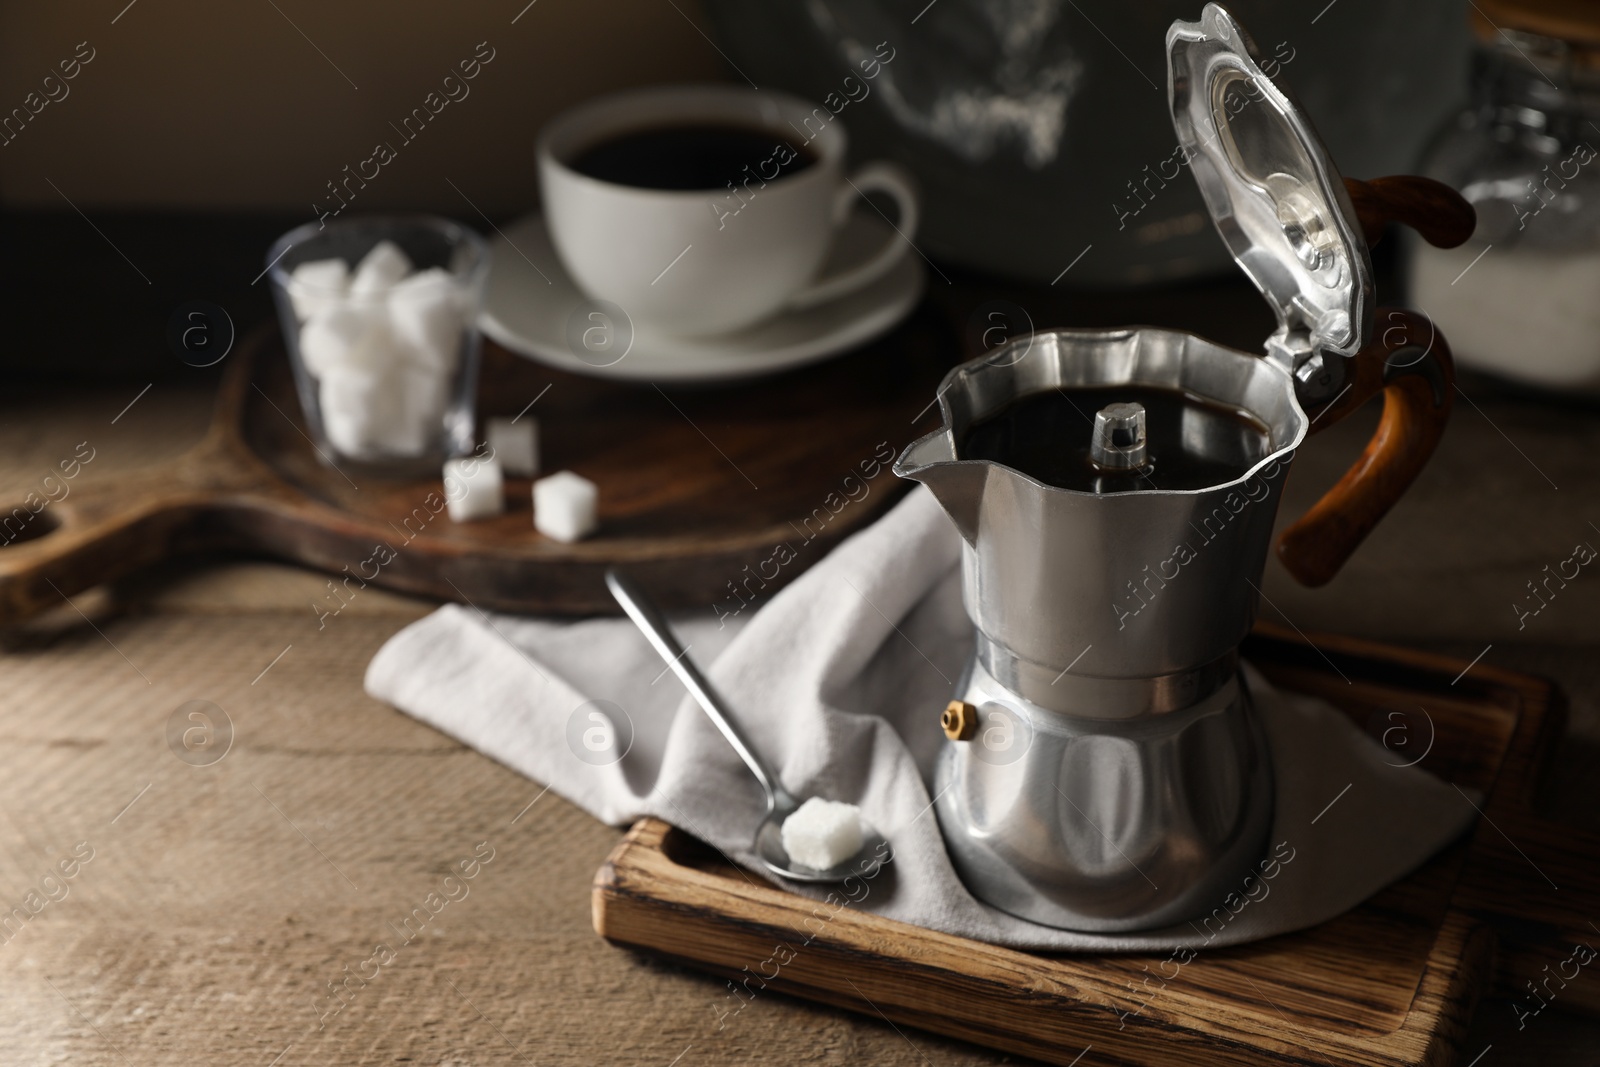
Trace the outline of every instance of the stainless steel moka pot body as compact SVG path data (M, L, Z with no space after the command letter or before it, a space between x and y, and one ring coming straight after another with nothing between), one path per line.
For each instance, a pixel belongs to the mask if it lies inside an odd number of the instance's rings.
M961 878L976 897L1010 913L1053 927L1108 932L1158 927L1206 914L1243 886L1265 851L1274 808L1274 773L1266 735L1241 678L1237 648L1251 627L1275 516L1290 462L1311 423L1303 408L1326 402L1372 329L1372 283L1368 248L1344 186L1312 128L1282 88L1258 66L1249 39L1227 11L1212 3L1197 23L1175 22L1168 32L1169 95L1176 131L1222 237L1278 315L1263 359L1187 333L1163 329L1055 330L1035 334L954 369L939 387L943 426L907 447L894 470L927 485L961 534L964 606L976 630L976 650L958 686L947 733L933 785L941 830ZM995 461L962 458L968 428L1021 397L1053 389L1130 383L1171 388L1245 410L1267 428L1268 453L1237 479L1198 490L1073 491L1045 484ZM1093 416L1095 461L1137 470L1144 426L1123 404ZM1183 447L1204 453L1211 442L1185 439Z

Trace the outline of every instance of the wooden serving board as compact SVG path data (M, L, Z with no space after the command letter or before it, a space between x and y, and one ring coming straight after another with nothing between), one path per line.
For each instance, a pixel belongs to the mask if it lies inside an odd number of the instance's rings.
M819 923L833 908L744 876L689 836L653 818L636 824L596 876L592 897L594 927L604 938L736 979L760 996L765 987L1056 1064L1169 1064L1446 1065L1457 1061L1458 1043L1478 996L1493 989L1536 1006L1523 983L1568 960L1576 942L1600 948L1600 935L1587 921L1600 913L1600 835L1552 823L1533 813L1532 792L1565 716L1552 685L1533 677L1456 660L1333 636L1301 637L1261 625L1245 647L1251 661L1280 686L1328 699L1376 736L1393 725L1396 711L1421 730L1420 706L1437 726L1435 742L1420 765L1456 784L1485 791L1484 815L1471 835L1357 908L1315 928L1244 946L1202 950L1173 977L1168 955L1059 955L998 947L899 923L848 906ZM1559 1007L1600 1013L1600 978L1588 974L1554 990ZM1151 975L1172 978L1152 999L1132 992Z
M28 537L0 548L0 624L22 621L77 592L170 557L220 550L278 557L394 589L506 611L579 614L617 611L602 582L606 566L626 565L670 607L730 610L791 580L841 538L878 518L906 486L888 470L895 454L939 417L929 404L945 371L960 359L959 345L941 315L925 306L887 337L827 363L737 386L677 388L611 382L550 369L485 343L478 416L529 414L539 420L544 471L575 470L600 487L600 529L593 537L570 546L544 538L532 527L530 479L507 479L508 513L494 519L454 525L442 511L443 480L382 481L327 466L308 439L279 333L264 328L231 357L209 432L199 445L176 460L112 482L76 483L70 496L44 509L25 527ZM780 542L793 552L773 561Z

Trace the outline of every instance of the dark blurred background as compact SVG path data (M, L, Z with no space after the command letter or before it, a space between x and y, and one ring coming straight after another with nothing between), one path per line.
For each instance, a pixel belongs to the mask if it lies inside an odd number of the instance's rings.
M818 101L840 92L856 159L889 157L914 168L929 202L920 245L939 262L979 274L1079 290L1132 289L1234 273L1186 171L1166 183L1149 181L1176 146L1166 104L1164 33L1173 17L1197 17L1198 0L1109 3L1099 0L589 0L521 0L453 6L406 0L384 4L259 0L223 5L177 0L97 0L74 5L0 3L0 111L18 108L0 144L0 290L6 326L0 371L9 380L72 377L131 380L191 372L166 351L165 321L180 302L198 297L225 306L242 333L270 315L261 253L279 232L311 218L333 182L385 140L400 143L392 127L485 41L495 56L458 99L363 190L351 210L401 208L441 212L483 229L537 207L532 142L543 121L566 106L608 90L653 83L718 79L787 89ZM1232 6L1294 88L1346 174L1365 177L1413 168L1428 137L1466 97L1468 41L1466 0L1322 0L1292 4L1242 0ZM892 55L872 83L846 82L863 54ZM91 54L65 82L58 66Z

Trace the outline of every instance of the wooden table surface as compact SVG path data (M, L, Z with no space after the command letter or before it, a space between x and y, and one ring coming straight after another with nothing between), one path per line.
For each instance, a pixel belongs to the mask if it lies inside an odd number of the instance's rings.
M589 928L589 879L619 835L551 793L364 695L363 668L385 638L432 606L367 589L320 631L312 603L324 590L322 577L271 563L191 561L65 602L54 614L0 637L0 1059L7 1064L474 1064L989 1064L1000 1056L876 1020L766 995L719 1031L723 983L608 947ZM1296 590L1275 563L1267 576L1265 617L1445 649L1557 677L1571 694L1573 728L1548 791L1553 810L1590 824L1599 821L1600 577L1584 572L1520 631L1511 604L1579 541L1600 541L1600 412L1532 406L1471 382L1434 465L1341 577L1321 591ZM86 483L177 453L200 436L210 400L206 389L161 381L123 413L136 390L11 390L0 402L0 500L21 499L85 440L95 456L78 476ZM1508 1004L1483 1003L1465 1058L1490 1045L1482 1064L1593 1063L1600 1024L1559 1014L1560 1002L1519 1031ZM448 904L335 1014L328 986L360 970L463 857L487 860L463 897ZM213 702L232 724L231 748L207 767L180 762L166 741L173 713L194 699ZM1357 452L1371 417L1314 439L1302 452L1284 512L1290 518Z

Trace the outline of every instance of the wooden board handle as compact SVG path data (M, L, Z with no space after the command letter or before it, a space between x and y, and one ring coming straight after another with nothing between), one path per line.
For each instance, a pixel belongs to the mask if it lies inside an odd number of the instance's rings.
M64 603L64 598L123 576L169 556L182 541L196 513L193 496L174 486L180 472L177 464L166 464L133 476L72 486L61 502L49 504L20 528L22 535L0 546L0 624L16 624Z
M92 466L55 502L48 503L26 521L9 506L26 502L0 500L0 625L16 624L63 603L63 599L173 556L245 543L236 533L241 524L223 521L219 515L231 507L245 508L273 490L249 463L223 461L230 442L215 430L193 450L163 464L111 477L96 477Z
M1349 360L1346 370L1349 385L1314 417L1312 432L1321 431L1362 406L1372 396L1382 391L1384 404L1381 422L1360 458L1316 504L1281 536L1277 546L1279 558L1294 578L1312 588L1327 583L1415 479L1436 448L1453 407L1454 373L1449 347L1428 318L1418 313L1399 309L1381 309L1376 313L1380 335Z
M1345 186L1355 209L1369 247L1377 244L1389 222L1398 222L1410 226L1432 245L1443 248L1457 247L1470 238L1476 227L1475 209L1455 190L1441 182L1421 176L1404 175L1377 178L1365 181L1345 177Z

